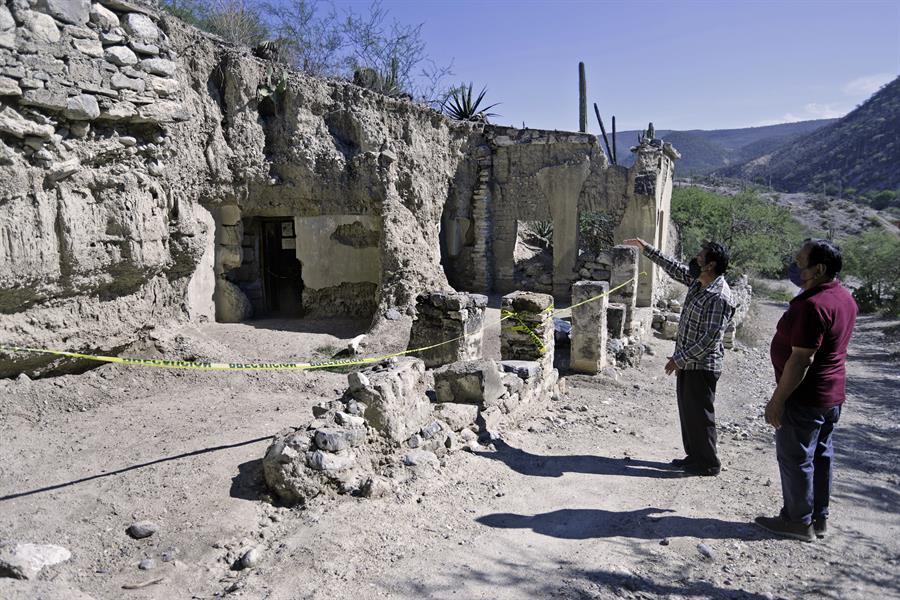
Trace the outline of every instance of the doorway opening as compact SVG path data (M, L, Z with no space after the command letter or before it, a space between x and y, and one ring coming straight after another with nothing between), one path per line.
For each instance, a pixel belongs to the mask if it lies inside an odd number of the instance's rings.
M302 295L303 291L302 266L296 255L297 242L293 218L259 218L261 244L260 261L261 277L263 285L264 311L266 316L289 317L299 317L302 313Z

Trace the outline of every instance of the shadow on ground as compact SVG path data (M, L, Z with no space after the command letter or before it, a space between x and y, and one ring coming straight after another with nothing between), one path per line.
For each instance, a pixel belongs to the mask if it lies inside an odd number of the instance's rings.
M260 497L266 490L262 475L262 459L254 459L238 465L238 474L232 478L232 484L229 491L229 495L233 498L242 499L252 501L258 501Z
M580 540L615 537L624 537L642 539L660 539L674 537L691 537L712 539L759 540L774 537L748 522L727 521L713 518L697 518L677 516L660 516L672 510L649 507L635 510L618 512L599 509L565 509L534 515L520 515L512 513L497 513L478 517L476 521L489 527L508 529L529 529L539 534L564 539Z
M370 319L324 318L261 318L246 321L242 323L256 329L313 334L328 334L340 338L351 338L367 332L371 323Z
M592 455L565 455L559 456L534 454L511 446L501 439L495 439L493 443L497 452L480 452L475 454L488 459L503 462L511 469L524 475L546 477L560 477L566 473L580 473L600 475L615 475L657 478L682 478L685 474L668 463L635 459L617 459Z

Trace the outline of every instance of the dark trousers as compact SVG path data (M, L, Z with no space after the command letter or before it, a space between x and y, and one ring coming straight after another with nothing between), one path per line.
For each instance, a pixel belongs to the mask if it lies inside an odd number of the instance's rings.
M832 479L832 464L833 452L832 435L834 427L840 417L841 407L821 408L794 405L788 402L785 408L781 426L775 433L776 449L780 472L784 504L780 516L789 521L808 524L814 519L827 519Z
M679 370L677 374L676 389L682 436L686 456L700 468L717 468L721 465L716 452L717 436L715 422L715 411L714 406L716 386L719 375L710 371L696 370Z

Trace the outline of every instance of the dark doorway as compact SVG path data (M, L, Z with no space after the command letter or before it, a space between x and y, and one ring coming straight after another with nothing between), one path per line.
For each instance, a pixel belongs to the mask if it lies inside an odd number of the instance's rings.
M293 219L264 219L262 223L262 251L261 264L266 310L270 316L291 317L300 316L302 311L302 265L296 257L296 240Z

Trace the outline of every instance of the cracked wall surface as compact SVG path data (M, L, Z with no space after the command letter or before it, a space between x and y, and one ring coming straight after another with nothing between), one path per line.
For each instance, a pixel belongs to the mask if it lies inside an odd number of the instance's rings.
M665 161L641 160L633 170L608 165L594 136L455 122L430 109L345 82L312 78L253 56L248 49L231 47L135 0L14 0L0 7L0 343L112 354L157 327L215 319L229 321L245 319L261 306L259 250L248 238L266 220L293 223L297 237L293 247L302 271L303 306L310 313L372 316L375 327L389 307L410 308L422 290L508 291L516 218L554 218L558 232L553 288L562 293L577 276L573 257L578 211L600 208L625 216L632 198L660 207L671 172L659 175ZM0 376L76 369L84 366L34 355L0 355ZM638 210L641 230L657 228L660 212Z

